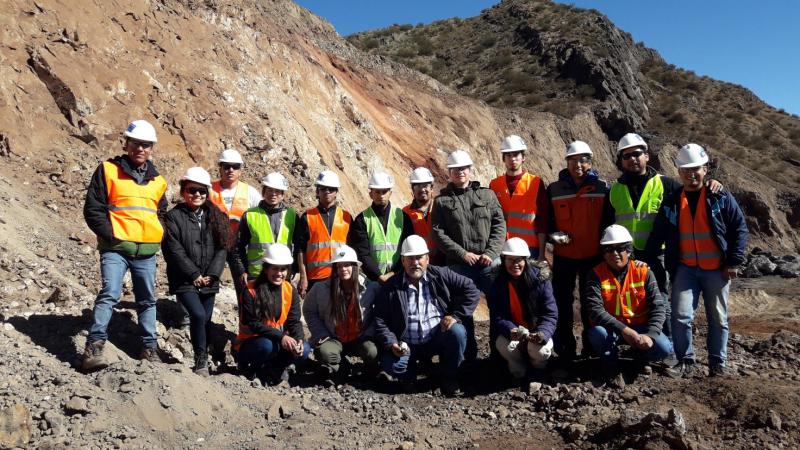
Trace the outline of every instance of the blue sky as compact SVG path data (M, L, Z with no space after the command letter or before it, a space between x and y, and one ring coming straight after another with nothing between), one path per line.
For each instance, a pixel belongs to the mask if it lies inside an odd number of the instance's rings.
M561 2L598 10L605 14L618 26L649 47L656 49L668 62L703 75L746 86L769 104L795 114L800 114L800 0L574 0ZM331 22L342 36L359 31L385 27L395 23L426 23L450 17L470 17L499 2L483 0L407 0L402 2L354 0L295 0L302 6Z

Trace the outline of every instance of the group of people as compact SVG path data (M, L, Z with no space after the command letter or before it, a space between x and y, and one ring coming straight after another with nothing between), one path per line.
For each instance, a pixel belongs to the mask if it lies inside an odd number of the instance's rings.
M710 375L726 375L728 288L743 260L748 230L735 198L708 175L709 156L702 147L690 143L680 149L676 160L680 181L661 175L648 165L649 147L640 135L629 133L617 143L617 164L623 174L610 186L592 167L593 152L586 142L574 141L566 148L565 167L550 186L523 168L528 147L519 136L507 136L499 146L506 172L484 187L472 178L473 161L467 151L455 150L447 157L448 184L434 197L434 178L429 168L415 168L409 178L414 201L402 208L390 202L395 180L386 172L376 172L367 180L371 205L354 217L336 203L341 182L334 171L325 170L314 180L318 205L301 214L283 202L290 185L280 172L264 176L260 192L239 180L245 162L236 150L224 150L219 159L219 181L201 167L189 168L179 182L182 201L167 212L166 183L150 159L157 140L153 126L139 119L125 129L123 154L100 164L89 184L84 211L86 222L98 238L102 281L83 358L84 371L100 370L108 365L103 351L113 306L119 301L123 277L130 270L138 316L143 359L157 361L154 289L157 251L163 249L170 289L189 314L196 373L208 376L207 334L224 265L229 266L239 302L239 329L233 345L240 372L270 384L289 380L292 365L313 353L322 381L336 384L358 372L347 356L359 357L362 377L382 376L411 389L419 371L438 355L442 394L457 395L461 363L478 358L473 315L483 292L489 305L491 357L503 362L515 383L541 376L552 359L567 368L578 357L573 325L574 289L578 284L582 330L582 356L596 357L609 383L620 384L617 346L625 342L644 360L677 360L666 373L677 378L697 374L692 339L693 316L702 294L709 323L707 343ZM546 260L546 243L553 243L552 268ZM306 339L302 319L311 334Z

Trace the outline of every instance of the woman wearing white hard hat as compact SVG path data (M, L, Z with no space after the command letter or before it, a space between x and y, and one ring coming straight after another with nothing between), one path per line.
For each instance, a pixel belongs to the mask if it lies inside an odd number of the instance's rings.
M657 254L665 243L665 266L673 282L671 294L672 318L672 337L679 365L670 371L670 375L691 377L695 374L695 355L692 342L692 321L702 292L708 323L707 349L710 376L726 376L728 326L727 317L728 295L731 279L737 276L739 266L744 263L748 232L744 216L734 197L726 190L714 194L706 185L709 158L704 148L691 142L679 150L676 161L683 188L664 200L645 248L646 254Z
M282 384L288 382L292 363L306 359L310 351L308 343L304 341L304 335L301 319L300 299L297 292L288 280L289 271L293 261L291 250L284 244L274 243L267 246L264 254L262 271L255 280L247 284L240 301L240 316L239 331L233 347L237 354L239 370L248 377L257 376L264 384Z
M210 175L202 167L192 167L187 170L180 182L180 192L184 201L170 210L165 217L166 231L163 248L166 263L170 294L174 294L189 314L189 326L195 362L194 372L203 376L208 376L207 338L210 327L216 293L219 291L219 279L225 265L226 255L232 244L232 237L227 217L208 198L211 182Z
M361 265L354 250L348 246L342 246L334 253L332 276L312 287L303 302L303 314L311 336L310 342L314 345L315 356L320 365L325 382L331 384L334 378L340 381L345 380L351 369L345 356L358 356L364 363L364 374L377 375L377 363L378 351L374 341L373 304L379 287L378 283L369 281L360 273Z
M490 342L507 363L509 371L516 382L524 380L529 367L541 372L545 367L553 349L552 337L555 330L558 314L549 279L532 264L528 243L521 238L515 237L507 240L501 252L501 263L498 275L495 279L487 295L487 301L490 313Z

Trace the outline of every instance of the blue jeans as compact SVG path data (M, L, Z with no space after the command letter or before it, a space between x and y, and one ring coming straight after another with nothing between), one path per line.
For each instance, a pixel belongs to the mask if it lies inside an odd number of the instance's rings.
M707 346L709 365L725 364L727 357L726 350L729 330L727 317L728 297L730 281L723 278L721 270L704 270L698 267L691 267L679 265L676 271L672 286L672 330L676 356L679 361L695 361L695 355L692 340L692 329L694 313L699 304L700 293L702 293L708 323Z
M155 295L156 255L144 258L135 258L112 251L103 251L100 256L102 287L95 300L93 312L93 321L87 343L108 339L107 328L112 316L113 308L120 300L124 275L130 269L138 318L139 332L143 346L153 348L157 347L156 320L156 300Z
M215 294L201 294L195 291L179 293L176 296L181 305L183 305L188 313L190 321L190 336L195 354L206 352L208 335L212 317L215 299Z
M463 325L456 323L447 331L441 331L438 325L435 329L433 337L425 344L409 344L411 354L398 357L389 350L385 351L381 358L381 368L387 373L400 380L415 380L418 362L424 359L429 360L435 355L439 355L443 379L456 379L459 367L463 361L467 338L467 333Z
M246 340L242 343L238 353L238 366L240 371L250 371L257 372L267 367L270 367L281 370L293 363L308 358L311 349L307 342L303 342L304 347L302 356L297 356L289 352L282 348L279 341L275 341L262 336Z
M602 362L609 362L617 360L618 356L618 344L621 339L621 335L602 326L594 326L587 331L587 338ZM663 359L673 352L672 344L669 340L663 333L659 333L657 337L653 339L653 346L643 354L651 361L658 361ZM647 331L647 326L633 326L632 328L639 333L643 333Z

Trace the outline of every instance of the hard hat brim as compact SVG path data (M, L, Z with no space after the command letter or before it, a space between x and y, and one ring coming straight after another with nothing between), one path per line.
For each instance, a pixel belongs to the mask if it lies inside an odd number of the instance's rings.
M631 144L626 146L617 148L617 153L621 153L623 151L631 148L642 147L643 147L645 151L648 151L648 147L647 144Z
M273 184L262 182L261 185L265 187L268 187L285 192L289 189L288 188L284 186L278 186Z
M502 149L499 151L502 153L506 153L523 152L527 151L527 147L520 147L516 148Z
M294 260L294 258L289 258L285 260L268 258L264 257L262 260L263 263L268 263L272 265L280 266L289 265L293 264Z
M370 189L393 189L394 185L377 185L371 184L367 186Z
M358 268L362 266L362 262L358 260L354 260L350 258L342 258L344 259L330 261L330 265L333 266L334 264L341 263L353 263L357 264Z
M448 164L447 167L449 169L454 168L469 167L473 165L472 163L462 163L458 164Z
M133 135L127 131L123 132L123 134L126 138L133 139L143 142L149 142L154 144L157 143L157 138L151 139L145 139Z
M622 239L612 239L614 240L604 241L600 241L601 246L617 244L624 243L628 243L632 244L632 240Z
M401 256L418 256L425 255L430 253L430 250L425 251L417 250L418 251L413 251L405 252L401 253Z
M504 251L506 252L501 252L501 255L506 256L523 257L528 258L531 256L530 251L524 253L520 252Z
M705 161L681 164L680 165L676 164L679 169L684 168L691 168L700 167L708 164L708 160Z

